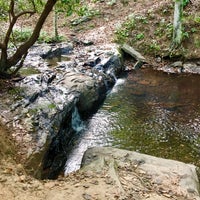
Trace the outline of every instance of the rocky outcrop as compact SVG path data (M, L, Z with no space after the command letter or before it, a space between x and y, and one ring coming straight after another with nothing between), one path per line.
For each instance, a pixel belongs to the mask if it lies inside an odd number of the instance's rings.
M146 64L146 59L137 51L132 47L127 44L123 44L121 47L121 50L126 53L132 57L137 61L133 67L133 69L137 69L141 67L145 62Z
M16 84L18 89L14 102L10 96L9 109L4 107L1 116L5 123L9 124L14 127L15 131L13 135L20 145L23 153L27 160L26 165L28 171L32 174L39 178L55 178L65 163L67 158L67 154L70 148L70 142L76 131L72 124L74 116L77 115L77 108L82 117L87 117L99 104L105 98L107 90L115 84L115 77L123 70L123 66L120 55L115 48L111 46L107 49L90 46L84 47L80 49L74 47L70 44L60 44L56 46L45 45L33 47L30 51L25 63L23 70L35 69L37 73L27 76ZM52 60L48 60L56 58L56 62L52 65Z
M168 65L164 65L163 67L158 68L158 70L161 70L168 73L187 73L196 74L200 74L200 61L196 60L198 61L186 61L188 62L178 61L174 62Z
M88 171L93 172L97 174L107 174L108 179L111 184L115 185L115 187L119 188L120 192L119 196L123 196L125 200L126 199L157 199L161 200L168 199L200 199L199 192L199 182L195 166L176 161L159 158L135 152L113 148L99 147L95 147L87 150L83 158L82 165L84 171Z

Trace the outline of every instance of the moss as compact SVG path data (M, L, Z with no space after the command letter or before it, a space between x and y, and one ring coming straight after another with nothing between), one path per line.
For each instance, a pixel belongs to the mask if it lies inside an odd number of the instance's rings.
M19 72L22 76L26 76L31 75L38 74L41 72L39 70L32 67L27 67L29 68L22 67L24 68L21 68Z

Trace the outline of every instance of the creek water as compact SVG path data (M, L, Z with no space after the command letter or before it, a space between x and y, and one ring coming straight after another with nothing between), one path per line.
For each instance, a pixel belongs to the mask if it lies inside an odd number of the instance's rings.
M97 146L110 146L144 153L155 156L182 161L187 163L191 163L200 166L200 75L185 75L169 74L146 68L137 70L127 74L125 78L118 79L116 84L109 94L98 112L85 121L82 130L78 132L76 136L73 140L73 148L66 163L65 174L79 169L82 157L85 150L90 147Z

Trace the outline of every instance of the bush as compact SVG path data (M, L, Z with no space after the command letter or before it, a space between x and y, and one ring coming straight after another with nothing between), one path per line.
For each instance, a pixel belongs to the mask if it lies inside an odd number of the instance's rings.
M27 41L30 37L32 33L32 30L30 29L14 29L13 34L12 32L11 42L14 43L19 43Z

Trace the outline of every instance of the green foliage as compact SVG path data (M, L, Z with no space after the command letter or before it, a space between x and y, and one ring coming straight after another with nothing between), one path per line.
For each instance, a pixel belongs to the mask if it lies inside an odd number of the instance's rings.
M192 33L196 33L197 31L197 29L193 27L192 29L191 27L191 31Z
M195 47L198 48L200 48L200 39L196 39L194 43L195 43Z
M199 23L200 23L200 16L196 16L194 19L194 22Z
M187 31L183 31L185 32L182 32L182 38L184 39L189 38L189 33Z
M50 35L48 35L50 34L44 31L41 31L40 35L37 41L39 43L49 43L60 42L64 41L64 37L62 36L53 37Z
M13 33L12 34L10 42L13 43L19 43L27 41L30 37L32 33L32 30L30 29L26 29L26 28L24 29L14 29Z
M161 49L159 43L158 45L157 41L153 40L151 44L150 42L149 49L149 51L156 55L157 55L160 50Z
M21 100L22 98L22 94L24 93L24 89L20 87L12 87L11 89L10 87L8 91L7 91L9 95L10 95L16 100Z
M86 5L84 5L82 6L76 10L76 13L80 16L92 17L96 15L99 15L99 10L91 9Z
M144 33L140 33L136 35L136 39L139 40L140 40L144 39L145 35L144 37Z
M166 28L163 27L163 31L166 31L166 35L168 39L171 39L173 34L173 24L172 23L168 23L166 26Z
M10 42L10 46L12 46L12 44L17 45L19 43L21 43L27 41L30 37L32 33L32 30L30 29L24 28L26 29L15 29L13 32ZM49 43L60 42L64 41L64 37L62 36L53 37L52 35L48 35L50 34L44 31L41 31L40 35L37 41L39 43Z
M10 2L6 1L0 1L0 20L2 21L3 20L4 21L8 19L8 14L9 4L8 3Z
M55 109L56 107L56 105L52 103L48 105L48 108L51 109Z
M143 26L144 24L148 24L148 21L147 17L140 15L130 15L126 21L120 26L116 29L115 34L116 34L116 38L117 42L122 43L127 39L125 38L127 38L132 35L132 31L136 28L136 24L138 26ZM135 34L135 38L136 40L140 40L144 39L145 36L144 33L143 33L140 32Z
M115 5L116 4L116 0L110 0L107 4L111 6Z
M71 24L72 26L76 26L88 21L89 21L95 16L101 15L100 14L99 10L93 9L91 9L88 5L82 4L82 5L80 4L76 9L74 12L79 16L77 17L72 20L71 19ZM82 30L80 29L84 28L85 29L87 27L83 27L78 30Z
M156 36L160 38L164 36L165 36L170 39L172 38L173 29L173 25L172 23L160 22L157 28L155 29L154 34Z
M18 0L14 2L16 3L15 4L14 9L16 15L24 11L28 11L26 10L40 12L42 9L45 3L45 1L43 0ZM0 20L7 20L9 15L8 14L9 12L10 0L5 1L1 0L0 1Z
M132 17L130 17L130 18L117 28L115 32L117 42L119 43L123 43L129 35L130 31L135 28L136 22L135 24L135 19Z
M65 13L67 17L68 16L69 16L73 14L73 12L76 12L76 10L80 5L80 0L61 0L57 2L55 10L57 11L55 12L61 13Z
M29 67L25 68L21 68L19 71L20 75L25 76L36 74L39 74L41 72L39 70L32 67Z
M148 24L148 22L147 17L141 15L137 15L133 17L139 22L143 24Z
M187 4L189 3L189 0L183 0L183 5L184 7L188 5Z

